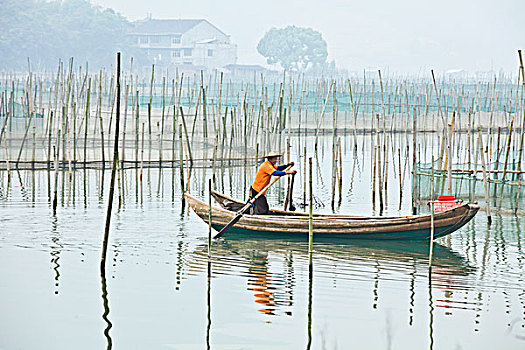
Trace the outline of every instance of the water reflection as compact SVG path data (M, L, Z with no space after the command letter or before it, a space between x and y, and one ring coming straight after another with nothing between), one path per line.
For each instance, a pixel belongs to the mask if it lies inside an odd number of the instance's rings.
M312 253L311 251L310 254L309 261L312 261L309 265L309 269L308 290L308 313L307 317L308 321L307 326L307 345L305 349L310 350L312 342L312 321L313 299L313 275L314 273L313 268L313 260L311 255Z
M298 238L275 239L244 235L238 236L232 233L225 239L214 243L212 247L212 258L216 267L212 275L235 275L245 277L247 281L247 290L254 293L254 302L261 307L257 311L267 315L292 315L295 290L295 271L308 264L307 241ZM314 259L317 265L316 276L323 279L331 279L341 281L372 281L373 309L377 309L381 294L381 283L391 281L407 281L409 293L409 325L413 324L414 302L416 295L416 279L426 277L428 261L428 242L410 242L336 241L332 239L329 243L320 241L314 244ZM453 302L454 292L460 279L476 271L463 257L444 245L434 243L434 254L432 274L432 288L439 290L443 297L439 299L437 307L452 308L463 308L468 306ZM201 244L187 257L186 264L194 269L204 271L207 257L207 244Z
M432 350L434 345L434 306L432 294L432 277L433 273L431 268L429 268L428 275L428 290L429 312L429 349Z
M107 341L107 350L112 349L112 340L111 336L109 332L113 325L112 324L108 317L110 312L106 280L105 271L101 269L101 275L100 273L101 280L102 298L104 313L103 311L102 317L106 325L103 333Z
M63 245L61 244L59 234L57 229L58 225L58 220L56 216L52 216L52 226L51 230L52 234L51 239L52 243L50 246L51 250L50 254L51 258L52 267L55 273L55 277L54 278L55 282L54 287L55 285L54 295L59 293L60 264L60 260L61 250L63 249Z
M208 260L207 269L207 317L206 338L206 345L208 350L210 349L210 336L212 320L211 317L211 281L212 267L211 260Z
M157 278L174 283L138 291L145 300L154 300L157 305L170 305L175 310L189 305L201 308L192 320L202 325L194 338L187 336L188 341L210 346L234 339L215 320L224 321L223 307L212 308L214 299L223 300L226 292L231 298L229 321L243 323L247 334L277 326L298 335L292 347L318 348L324 336L338 338L339 345L330 348L350 348L339 320L344 319L346 328L366 327L370 334L382 332L387 324L386 338L393 341L369 348L397 347L398 341L412 339L418 343L413 348L438 348L449 340L449 334L461 335L463 343L457 348L471 348L491 338L513 349L518 340L521 346L525 327L523 220L518 217L493 214L493 226L487 227L483 213L459 231L435 244L432 274L428 275L428 243L407 242L327 241L316 236L313 256L315 271L308 264L307 238L236 235L232 233L213 243L211 261L207 256L207 228L181 201L178 168L170 172L137 168L122 170L122 210L118 212L115 229L122 237L114 247L113 266L119 268L116 274L129 281L147 271L149 275L168 273ZM35 260L43 250L41 265L51 274L40 287L37 275L31 282L41 289L62 294L49 306L69 315L70 304L65 302L74 290L81 297L85 291L82 280L95 287L88 294L100 305L100 291L102 287L104 338L100 337L111 349L113 335L105 276L101 276L101 285L79 273L99 254L99 235L93 235L102 206L107 199L100 196L109 179L100 169L80 169L60 188L67 171L60 171L59 193L68 192L56 217L49 215L55 171L30 172L12 170L10 181L5 171L0 171L1 228L2 251L8 260L18 256L18 264L34 253ZM346 195L340 211L361 213L370 209L360 202L369 200L368 190L362 183L369 182L365 151L351 169L344 169ZM244 196L243 182L252 178L254 165L225 167L218 163L216 186L223 192L238 198ZM176 344L173 328L161 326L175 323L175 312L160 319L143 312L139 315L152 323L160 337ZM192 192L206 198L210 169L194 168L190 181ZM4 290L0 299L41 300L37 294L27 297L12 283L14 289ZM318 178L316 194L328 203L330 178ZM88 327L100 328L100 312L87 303L78 307L96 321ZM122 301L128 287L113 279L112 298ZM268 198L276 204L284 192L277 186ZM394 214L398 203L391 191L389 195L389 210ZM114 308L111 319L128 316L123 308ZM239 284L241 288L217 288L224 280ZM322 158L317 160L318 176L327 173ZM130 336L127 329L118 338L120 343ZM275 336L276 341L286 343L287 335ZM320 327L332 333L318 336ZM24 218L20 218L20 208L24 209ZM298 185L295 195L303 193ZM208 300L204 306L204 291Z

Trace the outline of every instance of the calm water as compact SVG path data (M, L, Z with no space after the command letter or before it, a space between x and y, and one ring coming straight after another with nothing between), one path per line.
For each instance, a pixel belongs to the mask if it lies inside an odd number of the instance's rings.
M207 256L207 227L192 211L182 207L177 169L144 169L142 185L135 170L126 170L124 178L124 200L120 209L114 210L106 276L100 276L99 265L110 174L93 170L77 171L72 178L60 176L59 206L56 217L52 215L49 195L54 183L53 174L46 171L13 173L8 188L6 172L0 172L0 349L145 349L525 349L525 254L521 243L525 241L525 218L495 215L489 228L482 212L464 228L435 244L432 273L428 271L428 245L423 243L351 241L314 242L313 270L310 275L307 238L278 240L261 237L243 237L226 234L224 238L213 242L211 260ZM370 157L367 149L359 149L355 158L350 151L344 159L343 194L339 212L368 215L373 212L370 196ZM254 175L254 163L245 174L243 168L218 167L217 186L220 190L241 198ZM317 210L330 213L330 159L321 152L316 173L316 194L325 207ZM386 214L410 213L410 172L406 172L405 195L400 209L396 175L392 171ZM191 192L205 199L210 169L197 169L192 177ZM277 205L285 191L282 186L271 191L270 202ZM300 174L296 180L295 201L301 203L303 179ZM302 158L293 156L302 174Z

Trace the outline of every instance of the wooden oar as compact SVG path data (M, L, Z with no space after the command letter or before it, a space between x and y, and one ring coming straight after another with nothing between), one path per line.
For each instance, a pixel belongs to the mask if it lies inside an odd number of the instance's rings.
M285 210L294 211L296 210L296 208L293 203L293 190L295 174L292 174L292 176L290 180L290 185L288 189L287 198L287 208L285 208Z
M254 197L250 200L247 203L243 208L239 210L234 218L215 235L214 238L219 238L229 229L236 224L257 199L258 198L270 187L282 177L280 176L279 176L274 179L265 187ZM286 171L291 168L290 164L284 171Z

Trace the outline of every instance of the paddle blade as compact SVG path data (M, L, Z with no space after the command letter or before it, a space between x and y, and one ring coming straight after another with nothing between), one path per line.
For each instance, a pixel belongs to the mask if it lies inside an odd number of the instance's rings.
M213 237L215 238L219 238L229 229L233 226L240 220L244 213L242 212L241 212L238 214L225 226Z

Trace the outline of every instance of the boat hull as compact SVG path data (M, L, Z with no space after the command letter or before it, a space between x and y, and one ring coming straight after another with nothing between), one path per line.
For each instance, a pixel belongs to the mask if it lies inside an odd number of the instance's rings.
M430 215L425 215L390 217L370 217L316 214L313 218L313 230L315 236L362 239L425 240L431 239L431 220ZM246 214L227 232L283 236L290 235L307 235L309 231L309 218L307 214L287 212L272 210L269 215L250 215ZM434 227L434 238L443 237L461 228L475 216L480 207L476 204L468 203L458 207L435 214ZM218 232L235 217L236 211L221 207L211 206L212 227ZM185 197L192 209L204 222L208 223L210 209L208 204L186 193ZM214 196L222 206L226 202L240 205L244 204L215 191Z

